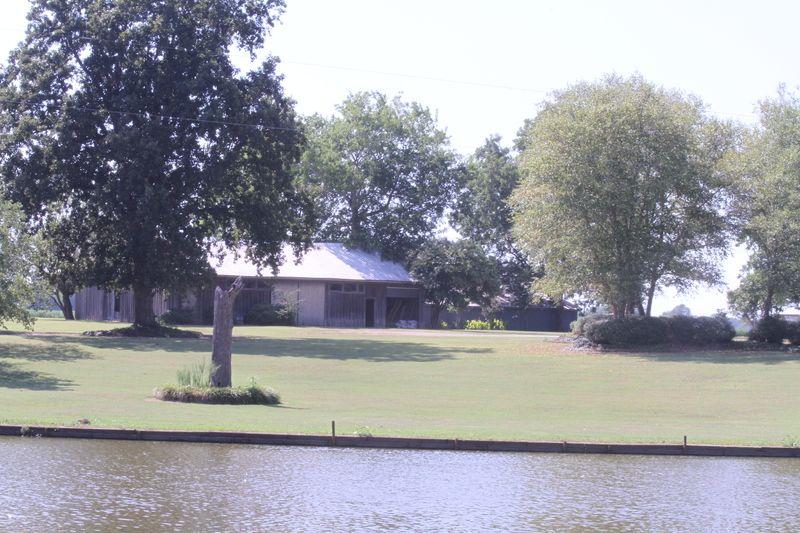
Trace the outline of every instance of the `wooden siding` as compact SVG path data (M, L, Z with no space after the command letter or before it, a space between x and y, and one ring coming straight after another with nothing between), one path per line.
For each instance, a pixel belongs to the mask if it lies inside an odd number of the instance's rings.
M363 292L357 293L331 292L330 286L333 282L318 280L278 280L261 278L270 286L243 290L237 299L234 310L234 316L237 323L241 323L248 309L257 303L285 302L297 309L297 326L366 327L367 298L373 302L375 328L393 327L394 323L387 323L387 297L404 298L403 315L394 319L419 320L420 290L412 284L373 282L362 282ZM134 314L132 294L128 291L119 291L118 312L114 311L116 293L91 287L76 293L75 302L76 317L82 319L132 321ZM214 286L188 291L182 294L169 294L160 292L154 300L154 311L158 316L170 309L194 309L196 322L210 324L213 318L213 300ZM228 287L233 278L221 277L217 282L219 286Z
M332 291L330 289L330 284L328 284L326 299L326 325L332 327L365 327L365 301L366 297L364 292L359 293L355 292L351 293Z
M131 291L110 291L95 287L87 287L75 293L75 314L77 319L86 320L132 322L134 318L134 299ZM153 300L153 310L157 317L169 310L168 300L163 291L157 291ZM117 298L120 303L116 309Z
M88 287L78 291L75 295L75 305L74 307L75 317L80 320L90 320L99 321L114 320L113 306L114 304L114 293L94 287Z
M379 328L386 328L386 284L371 283L366 285L366 298L374 299L374 327Z
M325 326L326 293L326 285L324 281L300 281L300 297L298 319L298 326Z

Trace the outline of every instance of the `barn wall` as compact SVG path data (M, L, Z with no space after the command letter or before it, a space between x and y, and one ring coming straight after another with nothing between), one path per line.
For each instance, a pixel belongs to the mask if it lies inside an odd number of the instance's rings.
M509 330L530 331L569 332L571 322L577 318L577 311L568 309L561 309L554 307L533 307L524 309L507 307L501 309L493 314L494 317L503 320ZM464 322L468 320L481 319L485 317L480 307L471 307L459 312L443 310L438 319L458 328L463 327ZM430 327L430 305L426 304L425 316L428 318L423 327Z
M330 290L330 284L327 284L326 297L326 325L332 327L365 327L365 303L366 297L365 292L355 293L336 292Z
M374 327L379 328L386 328L386 284L378 283L366 284L366 299L374 299Z
M132 322L134 318L134 301L132 292L126 290L117 292L106 290L93 286L82 289L75 294L75 313L76 319L83 320L110 321ZM157 317L168 311L167 299L163 291L157 291L153 301L153 310ZM117 294L119 298L119 312L115 312L115 302Z
M298 325L303 326L325 326L325 301L326 296L325 283L321 281L302 281L301 284L299 308Z
M75 317L80 320L93 320L98 321L113 320L113 292L106 291L95 287L87 287L75 293L75 303L74 307Z

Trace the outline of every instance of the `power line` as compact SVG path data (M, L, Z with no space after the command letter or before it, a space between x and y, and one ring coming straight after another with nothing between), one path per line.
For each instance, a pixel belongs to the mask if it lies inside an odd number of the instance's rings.
M508 85L443 78L421 75L404 73L374 70L362 68L337 65L328 65L316 63L281 60L281 63L319 68L356 72L414 79L479 87L499 89L514 91L547 94L551 90L518 87Z
M333 65L311 62L279 60L285 64L332 70L336 70L402 78L453 84L511 91L541 94L549 94L552 90L521 87L508 85L438 77L407 73L385 71L340 65ZM740 113L721 111L711 113L723 116L752 118L758 116L756 112ZM236 125L240 126L261 127L267 129L285 129L291 131L297 129L291 128L269 128L257 125L220 122L218 124ZM0 31L25 32L25 28L4 27L0 25ZM176 117L164 117L180 120L188 120L213 123L214 121ZM137 113L117 112L128 114L135 114ZM109 112L115 111L103 110Z

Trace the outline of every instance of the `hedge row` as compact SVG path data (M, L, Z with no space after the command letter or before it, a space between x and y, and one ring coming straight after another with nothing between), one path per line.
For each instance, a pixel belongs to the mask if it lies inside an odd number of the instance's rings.
M735 337L735 329L725 317L688 317L684 316L666 317L629 317L616 319L608 316L590 315L573 323L573 332L586 338L596 344L615 346L628 346L655 345L669 343L678 343L688 345L700 345L728 343Z
M789 322L777 317L768 317L757 322L749 334L749 339L753 341L781 344L785 340L794 345L800 345L800 323L796 322Z

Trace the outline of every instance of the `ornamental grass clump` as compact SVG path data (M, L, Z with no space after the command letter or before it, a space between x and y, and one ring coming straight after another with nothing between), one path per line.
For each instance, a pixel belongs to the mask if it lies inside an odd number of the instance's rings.
M236 404L241 405L250 404L273 405L280 403L280 396L272 389L259 385L255 378L251 378L248 386L221 387L211 387L211 377L218 367L209 361L201 360L190 366L178 370L177 375L178 385L168 385L154 390L154 396L157 400L190 403L223 404Z
M188 367L177 370L177 381L179 386L186 387L211 387L211 377L219 367L210 362L203 359Z

